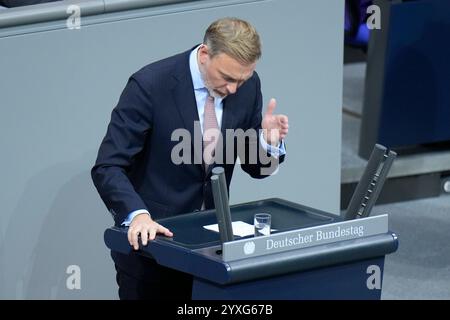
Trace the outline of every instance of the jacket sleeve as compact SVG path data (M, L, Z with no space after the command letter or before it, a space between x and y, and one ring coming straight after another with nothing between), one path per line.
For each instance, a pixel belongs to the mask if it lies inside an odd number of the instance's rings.
M127 175L133 165L134 160L144 147L147 135L151 133L152 123L152 106L150 97L133 77L131 77L122 93L117 106L113 110L106 134L100 146L96 162L91 171L91 175L95 186L106 206L114 218L116 225L120 225L131 211L141 209L148 209L134 188Z

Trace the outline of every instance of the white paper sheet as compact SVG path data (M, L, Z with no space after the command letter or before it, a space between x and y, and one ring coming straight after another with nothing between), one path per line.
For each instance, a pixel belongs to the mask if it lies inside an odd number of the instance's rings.
M233 221L232 224L233 233L235 236L246 237L244 236L254 235L254 226L250 224L246 223L242 221ZM211 224L213 225L209 225L203 226L204 228L215 232L219 232L218 225L219 224Z

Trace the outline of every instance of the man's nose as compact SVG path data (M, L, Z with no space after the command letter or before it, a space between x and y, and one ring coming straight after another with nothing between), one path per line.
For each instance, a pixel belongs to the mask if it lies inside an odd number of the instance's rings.
M234 94L236 92L238 84L237 86L237 83L228 83L226 87L228 92L230 93L228 94Z

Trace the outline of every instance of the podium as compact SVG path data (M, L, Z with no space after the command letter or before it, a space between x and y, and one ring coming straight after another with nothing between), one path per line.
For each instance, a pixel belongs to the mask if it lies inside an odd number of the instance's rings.
M219 233L204 228L204 226L217 223L215 211L211 210L185 214L158 220L160 224L170 229L174 234L173 238L159 235L145 247L140 245L138 253L156 260L160 264L193 275L192 300L286 300L309 299L380 299L385 255L397 251L398 240L395 234L388 230L387 215L345 221L340 217L329 213L277 198L273 198L230 206L232 221L241 221L253 225L253 214L266 211L272 215L272 234L260 237L237 237L232 241L221 244ZM127 228L112 227L105 231L104 240L109 249L123 253L130 253L132 249L127 241Z

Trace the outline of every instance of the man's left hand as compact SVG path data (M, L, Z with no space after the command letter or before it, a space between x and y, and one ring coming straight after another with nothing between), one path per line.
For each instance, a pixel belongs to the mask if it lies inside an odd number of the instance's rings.
M288 117L285 115L274 115L273 112L276 106L276 101L273 97L269 102L268 107L261 124L263 131L264 138L268 144L274 146L278 146L280 143L286 136L288 132Z

